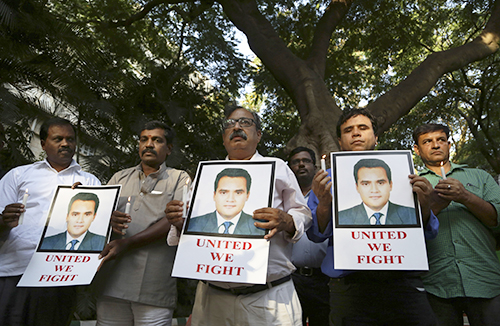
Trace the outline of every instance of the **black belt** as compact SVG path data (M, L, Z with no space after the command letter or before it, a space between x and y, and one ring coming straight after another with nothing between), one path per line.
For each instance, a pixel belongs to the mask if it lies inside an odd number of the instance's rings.
M318 275L325 275L323 274L322 273L321 268L300 267L299 267L296 267L296 269L294 273L303 276L310 277Z
M207 282L203 280L201 281L211 287L221 291L229 292L235 295L243 295L256 293L261 291L266 290L279 285L288 281L292 278L288 275L284 277L266 284L258 284L247 287L231 288L223 288Z

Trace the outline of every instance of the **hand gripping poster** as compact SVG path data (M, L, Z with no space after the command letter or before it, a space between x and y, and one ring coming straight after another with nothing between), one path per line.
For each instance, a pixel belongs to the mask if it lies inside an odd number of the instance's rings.
M211 161L199 163L186 220L181 236L173 269L172 276L214 281L259 284L264 284L266 280L269 249L269 242L263 238L269 230L257 228L254 224L253 211L265 207L272 207L275 175L275 162L231 161Z
M411 151L367 151L365 152L339 152L331 153L333 197L333 214L334 268L344 270L428 270L428 266L422 216L417 196L413 191L408 175L414 174Z
M112 212L116 206L122 186L80 186L74 189L69 186L60 185L55 192L48 214L42 235L37 248L29 264L18 285L28 287L46 287L77 285L87 285L91 283L100 264L99 255L109 240L111 231L110 220Z

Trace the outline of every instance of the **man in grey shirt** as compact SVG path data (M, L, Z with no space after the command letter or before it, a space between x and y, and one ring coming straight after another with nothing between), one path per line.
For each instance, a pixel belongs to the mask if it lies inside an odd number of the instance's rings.
M97 287L100 291L97 304L97 325L170 325L177 298L176 280L170 276L176 249L165 244L165 237L170 229L170 223L165 217L164 211L167 203L174 199L181 200L183 187L190 178L186 172L167 167L165 161L173 146L174 131L166 124L156 121L151 121L146 124L140 134L139 143L139 154L142 162L137 166L117 172L107 184L122 184L121 196L117 209L112 215L113 239L102 251L103 261L102 267L98 274ZM130 214L125 213L127 203L130 198Z

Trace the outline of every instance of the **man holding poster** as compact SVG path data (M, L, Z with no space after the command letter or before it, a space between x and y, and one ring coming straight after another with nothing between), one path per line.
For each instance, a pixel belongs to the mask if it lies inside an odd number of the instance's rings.
M332 239L333 234L332 215L331 172L329 168L328 171L320 170L313 179L313 192L310 196L308 203L313 215L313 225L307 232L310 239L319 243L330 238L328 250L322 265L322 271L331 277L330 286L331 303L330 316L330 325L365 325L369 324L378 325L436 325L436 319L428 302L424 288L418 272L395 271L371 271L367 270L354 272L334 269ZM377 140L377 123L373 116L368 112L362 109L344 110L337 124L337 133L341 151L355 151L374 150ZM413 191L417 193L422 210L422 215L425 225L424 232L427 239L435 238L439 224L436 217L432 213L430 209L430 196L433 188L425 178L410 174L410 182L413 186Z
M224 282L199 282L192 314L192 325L302 325L300 303L290 276L294 269L291 260L292 243L297 241L309 226L311 221L310 211L306 204L294 175L285 162L279 159L262 157L256 150L261 137L260 117L255 113L241 107L231 107L226 112L226 119L223 125L223 142L228 154L227 159L234 160L275 161L276 165L276 178L273 197L273 207L265 207L253 211L253 219L261 221L253 223L256 227L271 230L263 237L270 240L270 244L266 285L258 284L248 284L244 288L239 284ZM182 202L174 201L167 204L167 216L173 225L177 225L179 232L182 225ZM179 233L169 233L169 243L178 240Z
M57 186L62 184L71 185L79 181L82 185L100 185L100 181L93 175L82 171L81 167L73 159L76 147L76 136L74 127L67 119L53 118L44 122L40 129L40 135L41 145L47 156L45 160L12 169L0 181L0 238L5 241L0 249L0 325L35 325L40 326L67 325L71 318L71 313L76 303L76 294L75 287L15 287L25 271L35 251L43 231L43 225L47 216L51 201ZM21 204L23 196L28 193L26 205ZM23 213L24 217L22 224L19 220Z
M183 187L189 185L189 177L186 172L166 166L165 161L172 151L175 132L171 127L161 121L150 121L144 125L139 135L139 146L138 151L141 162L136 166L118 172L110 179L109 184L122 184L122 190L117 209L112 215L113 239L102 251L103 260L102 267L96 277L97 287L100 295L97 300L97 325L171 325L173 313L177 300L176 279L170 276L176 248L165 243L165 237L170 229L170 223L165 217L165 207L170 200L182 198Z
M188 227L188 231L197 232L244 235L264 235L266 230L255 228L253 217L243 211L244 206L250 195L251 177L246 170L239 168L227 168L218 173L214 185L214 194L213 196L216 208L216 211L190 219Z
M420 156L425 165L421 175L429 180L434 187L434 193L432 209L437 215L442 226L435 241L427 241L430 269L423 279L430 303L441 325L462 325L464 311L471 325L500 325L500 263L495 252L495 241L493 233L500 221L500 188L493 178L484 170L471 168L451 162L449 156L450 145L449 138L450 130L446 125L436 124L426 124L416 128L413 134L415 153Z

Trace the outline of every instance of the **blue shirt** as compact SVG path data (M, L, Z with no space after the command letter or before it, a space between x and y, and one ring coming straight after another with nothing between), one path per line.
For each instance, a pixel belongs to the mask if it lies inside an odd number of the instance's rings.
M308 205L311 210L313 218L312 226L308 229L307 234L309 239L315 242L322 242L326 239L328 239L328 246L326 255L321 265L322 272L327 275L333 278L339 278L355 272L350 270L339 270L333 268L333 236L332 213L331 211L328 225L323 233L319 232L319 227L316 212L319 201L315 194L312 191L308 200ZM436 238L439 226L439 222L436 216L431 211L431 215L424 229L424 235L427 241ZM331 178L331 169L327 169L328 175Z

